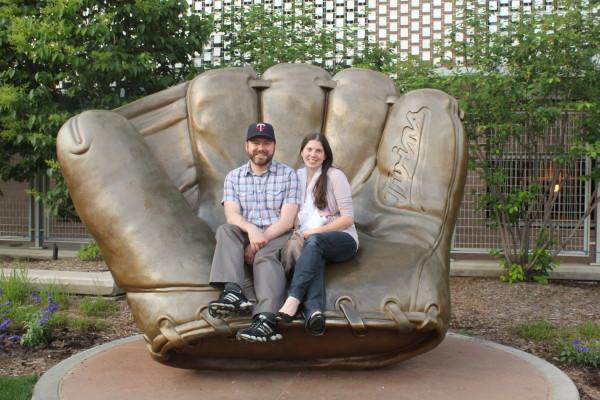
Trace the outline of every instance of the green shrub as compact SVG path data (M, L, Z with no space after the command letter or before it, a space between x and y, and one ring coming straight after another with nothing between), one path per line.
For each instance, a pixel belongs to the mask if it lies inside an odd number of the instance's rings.
M90 242L85 244L78 250L77 255L78 258L83 261L95 261L101 259L100 249L95 241Z
M505 272L500 277L501 281L510 283L514 283L521 282L525 281L525 274L521 265L517 264L512 264L509 268L505 260L501 260L501 264Z

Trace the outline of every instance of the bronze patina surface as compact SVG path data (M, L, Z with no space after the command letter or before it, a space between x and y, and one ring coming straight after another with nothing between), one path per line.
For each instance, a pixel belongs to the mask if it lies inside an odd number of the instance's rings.
M161 363L190 368L265 368L310 367L367 368L388 365L430 350L443 340L450 320L449 271L449 247L463 191L466 171L466 145L456 100L441 91L426 89L399 94L391 80L378 72L348 68L332 77L321 68L302 64L277 64L260 77L249 68L234 68L205 72L193 80L110 111L87 111L69 120L60 130L57 141L58 157L78 213L98 243L118 285L124 288L137 325L144 333L152 357ZM207 314L207 304L219 295L208 283L216 227L225 221L220 201L225 173L247 161L243 148L246 127L256 120L272 122L278 137L275 159L297 167L300 140L308 133L322 130L329 139L339 167L347 174L353 189L356 222L362 243L356 258L349 262L327 266L327 333L319 338L305 335L300 321L282 327L284 340L267 344L235 342L235 331L250 324L249 316L214 319Z

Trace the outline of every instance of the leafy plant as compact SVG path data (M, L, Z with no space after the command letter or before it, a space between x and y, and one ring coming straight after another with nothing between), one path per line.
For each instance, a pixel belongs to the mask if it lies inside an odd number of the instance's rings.
M576 364L582 366L588 366L597 368L600 367L600 338L596 339L587 339L589 340L574 339L571 343L563 345L562 350L560 353L560 361Z
M506 260L501 260L501 265L505 271L500 277L503 282L512 283L521 282L525 281L525 274L521 265L517 264L512 264L508 267Z
M549 13L541 10L524 11L499 26L497 31L490 30L488 8L478 6L476 1L466 1L460 12L464 15L454 26L451 43L441 48L440 56L445 56L443 63L450 73L436 79L435 85L456 97L465 113L464 126L469 138L470 163L486 186L486 191L480 194L479 205L493 227L497 228L502 247L495 253L505 268L504 280L546 282L549 272L556 267L556 255L566 246L594 209L598 201L594 190L585 201L585 205L567 225L557 204L566 188L576 188L581 179L597 178L600 174L600 164L595 164L589 174L582 176L573 175L582 159L599 153L600 139L600 66L597 61L597 50L600 46L600 22L597 8L586 1L560 1L557 5L561 11ZM552 136L545 135L548 128L554 128Z
M85 261L92 261L101 259L100 249L95 241L91 241L83 245L77 252L77 256L80 260Z
M47 210L51 215L64 217L73 220L78 221L79 219L73 203L69 195L68 189L61 173L60 165L57 160L53 159L49 160L46 160L46 176L55 183L53 189L42 192L33 189L29 191L34 198L41 201L45 204Z
M71 116L85 109L110 109L181 82L196 73L193 56L205 43L210 32L210 22L190 12L188 3L183 0L164 1L152 0L129 2L110 0L100 2L92 0L38 0L30 1L4 0L0 9L0 179L24 181L47 168L48 175L57 180L55 188L43 197L49 210L72 215L72 206L64 197L66 192L55 163L55 138L60 126Z
M47 305L43 310L39 310L31 314L28 319L24 324L25 332L21 338L21 344L28 347L34 347L46 345L50 341L52 333L52 327L49 322L53 314L58 310L58 306L54 303L51 292L49 293L47 299ZM32 292L32 296L37 303L41 303L41 299L39 297L35 298Z
M289 62L305 62L321 66L331 71L341 68L346 68L348 63L343 59L327 63L327 59L334 58L336 48L352 48L352 42L347 38L353 35L350 31L339 28L330 28L320 23L314 16L314 8L310 6L302 6L302 12L289 14L281 10L268 10L262 5L232 5L231 12L221 15L215 19L215 31L223 32L227 49L224 58L229 66L241 66L249 64L258 72L262 73L269 67L278 63Z

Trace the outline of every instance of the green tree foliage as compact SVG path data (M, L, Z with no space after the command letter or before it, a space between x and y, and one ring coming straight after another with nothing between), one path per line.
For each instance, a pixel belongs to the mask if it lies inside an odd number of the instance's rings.
M488 213L491 223L499 229L503 247L497 254L507 269L506 280L530 280L545 281L549 271L555 266L555 256L567 244L567 240L558 241L560 228L562 238L570 237L558 223L556 205L562 188L575 184L580 177L573 176L574 164L586 156L597 157L600 140L599 118L600 114L600 21L597 8L581 1L559 2L553 12L532 11L519 13L512 21L500 26L498 32L489 32L487 9L477 9L477 2L468 1L465 6L463 22L455 27L452 45L444 49L451 58L445 64L452 74L440 78L436 84L457 97L466 115L464 124L470 139L470 159L489 191L481 197L481 207ZM597 200L594 196L586 201L588 208L580 213L580 220L569 228L577 229L593 209ZM554 137L545 136L546 127L557 126ZM575 136L567 136L567 126L572 126ZM600 169L596 166L591 175L598 178Z
M326 64L326 59L331 58L337 48L352 48L353 44L351 40L352 34L351 30L338 29L325 26L315 18L313 7L309 6L302 7L298 6L289 13L282 10L270 10L261 5L251 6L232 6L230 11L219 16L215 26L215 30L224 32L224 45L229 49L225 55L226 63L233 66L251 65L257 72L261 73L271 66L278 63L293 62L304 62L320 66L334 73L336 69L348 67L342 59L330 65Z
M210 32L210 24L189 13L189 7L184 0L36 0L0 0L0 179L27 180L39 169L55 169L56 164L45 162L55 158L54 144L57 131L68 117L83 110L92 108L109 109L185 80L194 70L193 56L200 51Z

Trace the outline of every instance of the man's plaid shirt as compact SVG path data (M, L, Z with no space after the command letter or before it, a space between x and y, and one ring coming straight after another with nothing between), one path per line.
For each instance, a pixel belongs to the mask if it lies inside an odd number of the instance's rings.
M286 165L273 160L267 172L259 176L253 173L249 162L229 172L224 181L223 201L236 201L240 206L242 216L249 222L264 230L279 219L282 204L300 204L300 198L299 183L295 170Z

